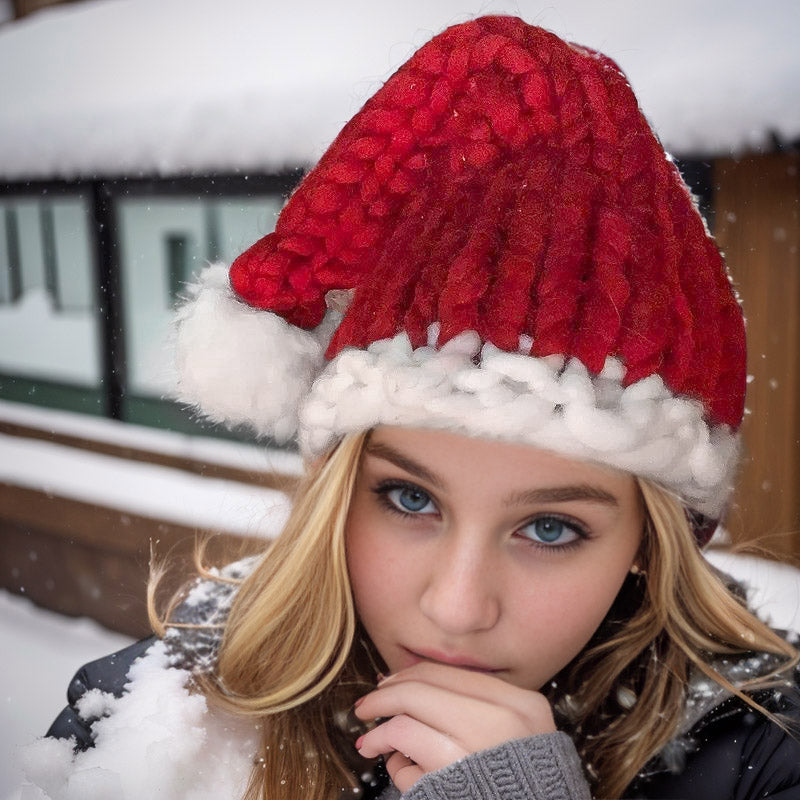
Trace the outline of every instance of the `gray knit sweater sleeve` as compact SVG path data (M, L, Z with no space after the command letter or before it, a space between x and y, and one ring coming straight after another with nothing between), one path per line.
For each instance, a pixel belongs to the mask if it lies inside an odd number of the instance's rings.
M508 741L493 748L474 753L438 771L426 774L402 796L403 800L591 800L589 788L584 776L579 758L571 739L561 731ZM382 793L381 800L389 800L393 795L389 791Z

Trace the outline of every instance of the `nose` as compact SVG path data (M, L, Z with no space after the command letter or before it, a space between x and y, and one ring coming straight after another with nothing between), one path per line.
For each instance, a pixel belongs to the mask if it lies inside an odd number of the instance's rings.
M451 543L440 550L430 568L428 579L420 598L420 607L423 614L438 626L441 631L450 635L463 635L492 629L499 619L501 607L497 572L488 554L476 548L463 545L455 537Z

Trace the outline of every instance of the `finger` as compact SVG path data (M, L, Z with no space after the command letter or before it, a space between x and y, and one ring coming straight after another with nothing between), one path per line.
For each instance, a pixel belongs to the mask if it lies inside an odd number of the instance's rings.
M472 697L497 706L504 706L523 716L533 724L542 723L552 723L552 711L546 698L539 692L519 687L504 680L501 676L433 662L421 662L387 677L379 682L378 688L408 681L422 681L427 684L449 690L457 691L459 695Z
M402 714L390 719L362 736L358 743L358 752L366 758L374 758L382 754L391 758L392 753L397 752L416 765L424 772L438 770L468 754L466 750L446 735L409 716Z
M470 696L493 703L503 702L513 706L523 701L530 694L530 690L520 688L503 679L502 674L488 673L432 662L421 662L386 677L379 682L378 688L411 680L420 681L447 689L457 687L460 694Z
M407 680L400 683L394 683L375 690L364 697L356 710L356 715L361 719L365 720L384 717L389 718L405 714L443 733L459 729L490 713L492 706L481 700L462 695L450 689L412 680Z
M386 759L385 764L388 773L394 785L401 793L405 793L424 774L422 768L405 755L399 752L394 752Z
M499 694L489 701L463 695L458 691L413 680L404 681L383 685L361 699L355 714L362 720L405 714L464 744L470 752L507 740L556 730L552 712L545 698L537 693L527 692L525 697L519 697L517 692L510 693L510 699Z
M358 709L394 720L408 718L450 741L464 754L480 751L510 740L555 730L551 713L547 719L532 721L521 715L514 709L494 705L439 688L413 682L403 682L372 693ZM375 747L380 743L395 748L396 742L377 736L368 739ZM374 730L394 731L393 727L385 728L386 722Z

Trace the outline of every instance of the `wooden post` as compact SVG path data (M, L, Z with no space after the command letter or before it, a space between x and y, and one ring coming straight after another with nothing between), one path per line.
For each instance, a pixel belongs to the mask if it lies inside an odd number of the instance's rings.
M748 374L753 377L747 391L747 414L744 426L744 461L737 487L736 499L727 522L734 542L753 542L778 555L800 557L800 179L798 172L800 158L797 154L775 154L723 160L715 161L715 234L742 298L747 325L748 349Z

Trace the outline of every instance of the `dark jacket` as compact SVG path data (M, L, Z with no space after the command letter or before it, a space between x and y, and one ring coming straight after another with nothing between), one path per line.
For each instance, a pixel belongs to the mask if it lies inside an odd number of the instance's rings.
M625 795L630 798L647 798L651 800L755 800L762 797L774 800L800 800L800 705L796 688L780 692L758 692L752 698L779 717L788 730L784 729L737 698L731 697L704 716L694 727L687 738L692 750L685 755L685 763L675 772L663 770L636 781Z
M624 795L628 798L655 800L800 800L800 741L737 698L729 698L706 714L681 741L681 758L670 769L654 767L647 777L640 777ZM112 655L87 664L75 675L68 689L68 705L51 726L47 735L57 738L76 737L76 748L83 749L93 746L90 726L82 721L74 709L75 703L88 689L98 688L119 696L122 692L128 667L155 641L150 637ZM800 705L797 694L791 690L758 692L753 698L772 712L778 714L788 727L794 725L795 736L800 736Z
M141 640L113 654L88 663L79 669L68 685L67 692L67 705L53 722L45 735L59 739L68 739L75 736L75 750L85 750L93 746L91 723L81 718L76 709L76 704L87 691L97 688L110 693L117 697L121 696L127 680L128 671L135 660L144 654L157 638L153 636Z

